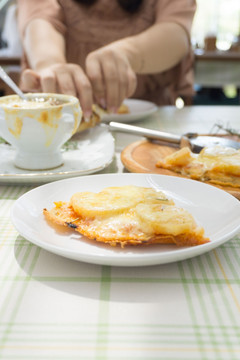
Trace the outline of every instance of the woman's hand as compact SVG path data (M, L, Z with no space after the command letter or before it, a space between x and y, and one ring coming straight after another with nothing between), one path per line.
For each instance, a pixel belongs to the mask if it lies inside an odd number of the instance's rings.
M137 84L136 75L132 68L128 59L117 43L113 43L90 53L86 59L86 73L91 83L95 102L99 104L104 108L106 108L112 112L116 112L118 108L126 97L127 98L134 93Z
M43 67L37 70L32 70L28 69L23 72L21 80L21 86L24 91L32 92L36 92L61 93L71 95L78 97L85 117L89 117L91 113L92 109L93 97L91 84L88 78L83 71L80 66L73 64L67 64L61 63Z
M79 65L75 64L60 63L42 64L37 66L34 70L28 69L23 72L21 79L21 86L24 92L37 92L62 93L72 95L78 97L85 117L87 118L91 116L93 102L97 103L103 107L114 113L122 103L124 99L129 97L134 93L137 84L136 75L131 66L128 58L123 49L115 43L99 49L89 54L86 60L86 74Z

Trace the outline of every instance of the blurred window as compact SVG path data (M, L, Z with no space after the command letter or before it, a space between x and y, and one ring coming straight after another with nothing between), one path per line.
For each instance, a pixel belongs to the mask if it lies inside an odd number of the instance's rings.
M235 41L240 34L240 0L197 0L197 11L194 20L192 32L192 39L194 47L204 47L204 38L207 36L216 36L217 40L216 45L219 50L228 50L233 42Z

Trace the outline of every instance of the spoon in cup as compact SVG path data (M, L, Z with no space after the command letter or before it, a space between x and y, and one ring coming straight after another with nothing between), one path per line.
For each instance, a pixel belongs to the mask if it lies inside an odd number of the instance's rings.
M25 100L27 100L26 96L24 94L20 89L8 75L2 67L0 65L0 78L22 99Z

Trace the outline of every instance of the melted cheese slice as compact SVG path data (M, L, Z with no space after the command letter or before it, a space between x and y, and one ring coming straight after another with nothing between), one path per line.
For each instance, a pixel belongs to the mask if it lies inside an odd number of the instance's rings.
M70 227L91 239L109 244L113 246L119 244L123 247L126 245L135 245L159 243L169 244L168 243L176 244L180 246L191 245L197 245L205 243L210 240L205 237L203 228L197 225L191 214L186 210L175 205L173 201L167 198L164 193L148 188L133 186L123 186L121 187L110 187L105 189L99 193L84 192L74 194L69 203L57 202L55 207L50 210L44 209L44 214L49 221L56 224Z
M196 180L205 181L209 181L216 184L222 185L226 185L234 187L240 187L240 151L232 148L225 148L218 146L211 148L203 148L199 154L192 153L189 148L185 147L177 151L161 160L159 160L156 166L171 170Z

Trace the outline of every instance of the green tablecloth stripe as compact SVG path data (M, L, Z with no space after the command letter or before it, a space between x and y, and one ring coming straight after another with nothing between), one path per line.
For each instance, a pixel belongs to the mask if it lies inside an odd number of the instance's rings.
M200 325L196 325L192 324L190 325L182 324L178 324L170 325L165 323L161 324L153 324L139 323L135 324L123 323L113 323L111 322L103 324L96 323L92 324L82 322L80 323L76 322L67 323L69 322L48 323L30 322L32 323L14 322L0 322L0 328L10 324L15 327L25 327L24 332L27 326L29 328L35 327L39 328L37 329L42 328L46 329L53 328L48 331L55 331L55 329L62 330L58 327L70 327L74 329L79 327L85 329L95 329L100 327L107 328L111 325L111 328L124 328L127 326L128 330L132 328L135 333L139 328L149 331L147 329L173 329L182 332L181 328L189 330L197 329L203 331L206 335L206 329L212 328L216 331L222 329L222 328L234 331L239 330L240 332L240 326L225 325L221 326L217 325L206 325L208 324Z
M19 187L13 186L9 186L5 185L7 186L1 186L0 198L3 200L7 199L8 200L15 200L19 198L19 197L33 188L32 186L25 186Z
M32 248L32 246L30 243L29 245L25 250L24 248L25 252L24 255L20 261L20 256L23 250L23 248L21 247L17 247L15 254L16 257L19 261L21 267L24 266ZM16 286L14 280L11 284L11 286L9 287L7 295L3 304L2 309L0 309L0 318L2 317L10 301L12 295L12 291L15 286ZM11 267L13 264L9 263L8 269L9 273L11 271ZM26 282L21 283L20 281L19 284L21 284L21 287L25 286L25 284ZM12 263L13 263L14 259L13 258ZM8 323L11 324L11 323L12 322ZM15 277L16 279L16 276ZM17 303L18 305L18 302Z
M210 284L214 285L221 284L226 284L226 279L183 279L183 280L176 278L177 279L172 278L170 279L166 278L162 279L155 278L148 279L150 278L112 278L110 283L145 283L168 284L179 284L183 283L190 284ZM99 283L99 277L83 277L75 276L77 277L47 276L39 276L37 275L33 277L38 281L51 282L79 282L85 283L89 282L94 283ZM29 281L29 275L21 275L17 276L5 275L4 276L0 275L0 281ZM229 284L240 285L240 279L228 279ZM22 245L19 246L22 247Z
M2 282L4 281L6 277L9 273L6 272L5 269L9 270L9 266L8 268L6 264L10 261L8 260L12 258L10 256L12 253L12 246L3 246L5 247L1 248L1 244L0 243L0 253L1 265L1 269L4 269L4 273L1 274L0 277L1 282ZM10 262L12 266L13 268L13 260ZM0 282L0 292L1 290L1 284ZM14 277L10 275L11 278L15 278Z
M221 294L221 299L225 306L225 308L229 318L233 325L237 325L236 321L235 320L233 312L231 308L231 304L229 303L229 299L227 298L225 290L226 288L226 279L225 281L225 285L224 283L220 284L216 284L218 285L218 293ZM213 277L218 276L218 273L216 269L220 269L221 275L223 275L221 271L219 258L216 251L214 250L213 249L213 253L218 265L218 268L216 266L216 262L213 263L213 258L208 255L210 254L206 254L206 255L212 274Z
M212 307L209 310L210 313L213 312L215 316L214 317L216 318L219 325L220 326L222 326L224 322L223 319L221 311L220 311L218 306L215 306L216 302L217 304L217 299L215 295L213 287L210 284L206 283L205 286L210 298ZM222 329L223 333L224 340L224 344L227 345L228 348L231 348L231 342L229 338L228 333L225 329ZM204 278L207 278L207 274L200 257L198 257L197 260L202 273ZM220 357L218 358L223 358L220 353ZM207 256L208 259L212 257ZM214 331L214 336L216 335Z
M113 330L110 323L109 327L111 330L111 341L115 340L118 341L124 341L128 342L137 336L139 338L134 340L136 343L141 342L148 341L152 342L161 341L164 343L181 344L195 343L195 339L194 328L189 329L187 332L176 330L173 326L172 331L150 331L144 332L140 326L140 331L129 331L127 330L121 331ZM34 329L34 336L32 333L32 326L30 329L26 328L21 328L21 330L12 329L12 336L10 341L24 342L29 340L39 342L52 342L57 341L61 342L61 337L67 338L71 335L71 342L80 341L82 338L84 342L92 341L91 339L95 334L98 329L96 323L96 328L89 330L86 336L86 329L72 328L66 331L66 330L58 331L57 324L53 330L47 329L43 329L40 332L38 329ZM224 337L224 331L216 333L217 340L214 343L214 345L223 345ZM104 330L98 330L102 337L98 342L105 342L109 340L102 336L110 334L109 329ZM239 335L230 333L233 339L231 343L235 345L240 349L239 340ZM207 333L202 331L202 336L204 339L204 343L209 344L213 343L209 339ZM143 340L144 336L152 339L150 340ZM4 326L11 326L11 324L9 323ZM126 328L128 328L128 324L125 324ZM174 331L174 340L173 337L173 329ZM217 328L213 329L217 331Z
M185 294L188 306L189 312L191 317L194 333L196 340L196 344L198 347L202 359L204 359L206 354L204 349L202 345L204 344L203 338L198 326L195 326L198 324L196 315L194 310L194 306L192 301L190 289L187 282L184 281L186 278L184 268L184 263L179 261L178 266L179 272L183 281L183 284L182 284Z
M14 242L14 240L16 237L16 233L13 228L13 226L12 224L7 217L2 217L0 223L0 234L1 238L0 247L8 241L10 241Z
M27 356L16 355L10 356L12 355L8 355L3 359L10 360L19 360L23 359L24 360L29 360L27 359L33 360L33 358L30 354L30 356L26 355ZM50 357L44 357L44 360L69 360L69 356L55 355L52 354ZM191 353L191 357L185 358L187 357L181 359L185 360L203 360L203 358L193 356ZM132 356L131 354L131 358L130 360L146 360L141 356ZM123 360L123 358L120 354L120 356L111 356L111 359L108 360ZM147 360L155 360L159 360L159 357L154 356L153 358L149 353L148 356ZM71 355L71 360L78 360L80 359L79 355ZM172 356L167 358L169 360L178 360L181 358L177 357L179 356L175 357ZM43 360L43 356L34 355L34 359L39 360L37 359ZM93 357L84 356L84 360L93 360ZM126 360L129 360L129 359L126 358Z
M14 265L16 261L16 259L14 258L19 258L21 250L22 250L22 245L14 244L14 242L14 241L9 244L7 241L4 241L4 246L1 250L1 243L0 246L0 250L1 268L4 269L4 273L0 274L0 280L3 284L4 281L11 281L15 282L21 280L21 276L17 275L17 273L18 269ZM30 243L26 241L27 248L32 247L34 246ZM15 257L12 254L14 250ZM13 269L15 269L15 274L14 272L13 274ZM1 283L0 285L0 291L1 289ZM11 259L10 263L9 259ZM13 250L13 244L14 248ZM25 276L22 277L25 278ZM0 311L1 313L1 308Z
M20 246L29 246L30 242L23 238L19 235L18 234L14 241L14 237L11 231L8 236L7 235L6 240L4 244L5 245L10 247L15 246L13 247ZM15 235L16 237L16 234L14 234Z
M0 310L0 318L3 318L3 316L9 303L9 301L12 295L11 296L11 291L15 286L15 282L12 282L10 287L9 288L7 293L6 294L5 299ZM13 257L12 256L12 260L5 269L5 273L10 273L12 268L13 268L15 262L15 258ZM22 248L20 247L19 246L16 250L15 254L16 258L18 258L20 253L21 253ZM3 281L0 285L0 293L2 293L2 287L4 286L4 282ZM9 250L12 250L12 248L9 248ZM7 259L6 260L7 262Z
M203 319L205 323L210 324L211 324L210 316L208 306L205 301L203 295L202 297L202 293L200 285L195 283L193 286L192 291L194 297L194 292L196 293L198 299L198 303L199 304L195 305L194 311L198 312L199 317L201 313L201 318ZM208 336L211 343L214 344L216 340L215 335L215 334L211 326L208 330ZM195 278L197 277L193 263L191 259L187 262L188 267L189 265L189 270L193 277ZM219 360L222 359L221 353L220 356ZM198 306L198 309L196 309L196 306ZM194 289L195 291L193 292Z
M145 333L142 331L113 331L110 324L108 329L104 331L100 331L101 336L98 342L97 347L104 343L113 346L125 343L129 345L129 343L135 344L139 346L139 344L157 344L163 346L171 344L173 346L180 345L185 347L189 345L194 346L196 345L196 340L193 327L189 332L182 331L184 332L176 331L173 327L172 331L163 332L165 331L155 332L149 331ZM55 345L60 344L64 345L61 341L66 340L70 343L88 344L91 343L93 345L96 333L98 328L96 323L96 328L87 332L82 329L75 328L75 331L72 329L67 332L65 331L57 331L57 326L53 333L49 331L43 332L36 331L33 335L29 330L25 332L17 331L11 327L11 335L8 340L8 346L16 342L16 345L21 346L25 346L31 342L32 346L35 342L37 344L42 343L43 348L48 343ZM204 340L204 344L210 347L212 346L220 348L228 348L231 352L240 351L239 337L235 336L231 343L234 347L229 348L229 346L224 343L224 334L216 333L216 341L212 341L209 337L207 332L201 332L201 335ZM126 330L129 324L125 324ZM6 325L11 326L11 323Z
M65 355L63 356L60 354L51 354L48 358L48 356L37 355L35 352L34 356L34 360L58 360L78 360L80 359L79 354L77 355L72 355L71 353L71 359L69 359L69 355ZM33 356L31 355L21 355L15 354L13 355L4 355L4 360L33 360ZM93 357L91 356L84 356L84 360L93 360ZM135 358L135 360L142 360L142 358L138 358ZM116 360L118 359L116 358L112 358L112 360ZM121 358L117 358L120 360L122 360ZM132 357L131 360L134 360ZM151 358L148 359L151 360ZM156 360L156 359L157 358L153 359ZM198 360L200 359L195 359ZM1 360L1 356L0 358Z
M160 354L167 356L172 353L179 354L186 352L191 356L191 354L195 355L199 353L198 347L194 346L175 346L172 344L166 346L159 344L156 346L148 346L143 344L140 346L133 344L122 346L116 343L116 345L111 344L108 346L109 352L115 352L119 354L123 353L127 351L129 355L137 351L144 351L144 352ZM96 347L89 345L80 344L76 345L75 344L71 345L69 342L66 346L62 340L61 343L57 345L53 344L52 346L47 344L42 346L38 345L19 345L7 346L6 348L10 349L19 350L31 350L40 351L47 350L50 355L50 352L59 353L75 351L97 350L96 351L97 354L101 354L101 351L105 351L106 347L105 345L100 346ZM226 360L226 357L229 353L231 356L231 360L233 354L240 354L240 349L237 349L237 351L231 351L223 346L216 348L212 346L204 346L204 350L209 354L216 355L215 359L219 359L219 354L223 355L224 359ZM210 359L209 355L207 357L201 356L201 359ZM96 357L92 358L96 360ZM132 359L131 357L128 359Z
M237 326L236 320L234 316L233 310L228 298L226 295L226 281L225 283L225 287L223 283L222 285L218 284L218 294L221 294L221 298L224 304L224 307L226 311L225 316L225 322L226 320L226 313L227 313L229 320L233 324ZM211 258L209 254L206 254L210 267L212 273L214 277L217 276L216 265L216 263L213 264L212 257ZM229 338L228 332L223 329L223 334L226 335L224 334L228 335L224 338L224 344L228 344L229 351L232 351L235 344L230 340L230 345L228 340L226 338L230 339ZM213 253L217 261L218 267L222 274L222 265L219 258L218 253L215 249ZM231 360L238 360L239 356L235 357L233 352ZM218 306L220 305L218 302Z
M239 279L239 273L238 273L236 268L233 264L233 260L235 257L236 264L238 264L238 271L240 270L240 266L239 262L240 256L240 252L238 255L236 251L233 251L223 247L221 250L222 254L226 260L227 263L230 270L231 270L231 274L232 274L234 279ZM229 279L229 275L228 277L228 281L230 281Z
M56 355L52 354L48 357L49 356L44 356L44 357L41 355L39 356L35 354L34 359L39 360L81 360L96 360L91 356L85 356L81 359L79 354L77 355L71 354L71 359L69 357L69 355L64 355L58 354ZM10 355L4 356L4 360L29 360L27 359L33 360L32 355L24 355L24 356L16 354L17 355ZM131 356L131 360L146 360L142 357L136 356ZM123 360L122 356L121 355L113 358L112 355L110 360ZM147 360L158 360L158 358L149 356ZM179 357L175 358L171 357L170 360L179 360ZM190 357L192 358L189 360L199 360L199 357L195 358Z
M103 360L107 359L108 332L108 331L102 331L101 323L105 323L104 324L108 323L109 319L109 303L110 297L111 275L111 267L107 266L102 266L101 280L100 289L99 299L100 301L99 305L98 320L98 327L97 332L96 347L98 348L100 343L104 342L107 346L100 350L102 351L97 351L96 356L96 360ZM106 329L108 330L108 328L104 328Z
M224 245L223 244L221 248L231 249L232 250L236 250L237 254L239 252L240 246L239 244L236 244L236 246L233 242L232 244L227 245L229 246ZM238 241L239 243L239 240Z
M10 325L13 323L16 316L25 292L29 282L22 282L21 285L18 296L18 299L16 299L15 306L12 310L12 311L11 315L9 319L10 321L4 332L2 343L0 343L1 346L4 346L5 342L6 342L11 331L12 326ZM35 252L32 258L28 272L31 275L36 264L41 250L41 249L36 247L34 248ZM30 246L25 249L25 253L21 261L20 262L20 267L24 267L32 249L33 249L33 246ZM5 300L10 299L12 292L13 294L12 287L14 286L14 282L13 282L8 293L7 299ZM16 254L17 258L19 256L21 252L21 247L19 253ZM5 303L5 308L7 305L7 303ZM0 314L0 319L1 317L1 312ZM4 306L3 309L4 311Z
M226 248L224 247L229 248L235 248L235 246L237 250L238 249L240 248L240 233L239 233L230 240L223 244L221 247Z
M225 279L227 287L228 287L228 293L233 301L233 302L237 308L239 315L240 313L240 308L239 303L235 294L226 274L225 270L221 262L220 258L218 254L219 252L216 250L214 250L214 253L218 263L220 269ZM228 298L226 295L225 287L223 287L221 288L222 294L222 299L226 307L226 309L229 315L229 317L232 323L233 324L237 325L237 320L235 315L234 317L233 309L230 303L229 304Z

